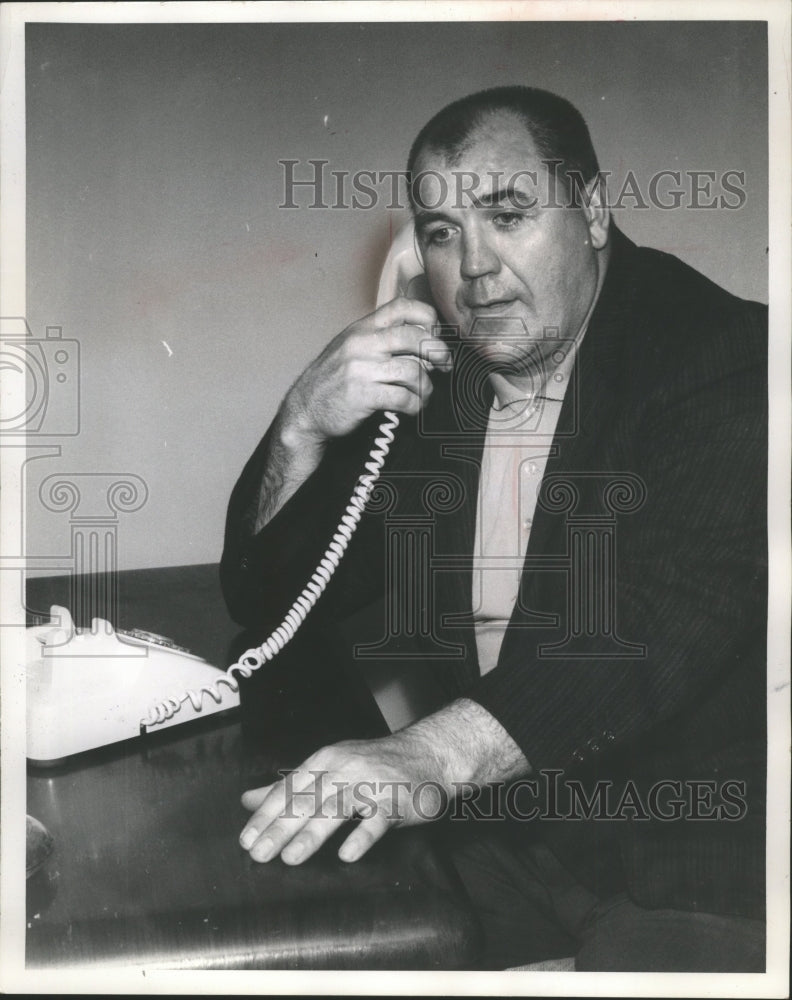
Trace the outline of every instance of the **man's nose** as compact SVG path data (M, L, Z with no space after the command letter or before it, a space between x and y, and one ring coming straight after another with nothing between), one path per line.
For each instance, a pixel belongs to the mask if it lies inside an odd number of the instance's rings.
M462 256L460 264L460 272L462 277L466 279L474 279L488 274L495 273L500 269L500 260L493 247L489 244L484 235L478 232L474 232L463 235L462 243Z

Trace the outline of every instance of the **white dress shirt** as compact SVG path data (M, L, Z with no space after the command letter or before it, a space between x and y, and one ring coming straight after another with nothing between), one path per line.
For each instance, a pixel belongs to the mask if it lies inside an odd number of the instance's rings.
M473 588L473 616L480 670L483 675L495 667L506 628L517 600L525 555L533 521L539 488L543 477L565 394L572 376L576 352L585 332L585 327L574 342L561 341L546 369L544 378L535 380L535 386L518 386L498 372L489 376L495 395L489 416L482 458L474 553Z

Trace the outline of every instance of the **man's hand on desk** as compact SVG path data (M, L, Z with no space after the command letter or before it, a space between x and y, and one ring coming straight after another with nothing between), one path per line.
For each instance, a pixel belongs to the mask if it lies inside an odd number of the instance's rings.
M417 825L437 816L443 795L451 802L459 783L515 779L531 770L522 752L499 723L476 702L461 698L438 712L390 736L375 740L347 741L318 750L284 780L243 793L242 804L253 813L240 836L240 842L255 861L266 862L280 854L285 863L296 864L308 859L341 825L356 815L362 820L340 846L339 857L346 861L356 861L393 826Z

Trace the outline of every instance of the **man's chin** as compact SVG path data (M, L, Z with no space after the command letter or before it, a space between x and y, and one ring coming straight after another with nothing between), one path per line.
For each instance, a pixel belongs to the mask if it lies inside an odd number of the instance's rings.
M522 344L518 345L509 342L477 343L474 338L469 344L477 358L488 371L505 375L535 375L543 364L543 355L538 346Z

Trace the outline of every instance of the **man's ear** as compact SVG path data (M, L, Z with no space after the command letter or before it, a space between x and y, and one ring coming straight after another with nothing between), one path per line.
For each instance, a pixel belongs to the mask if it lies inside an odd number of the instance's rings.
M601 249L606 246L608 240L610 220L610 211L607 201L607 194L605 181L601 174L597 173L585 186L586 193L583 208L587 221L592 246L596 249Z

